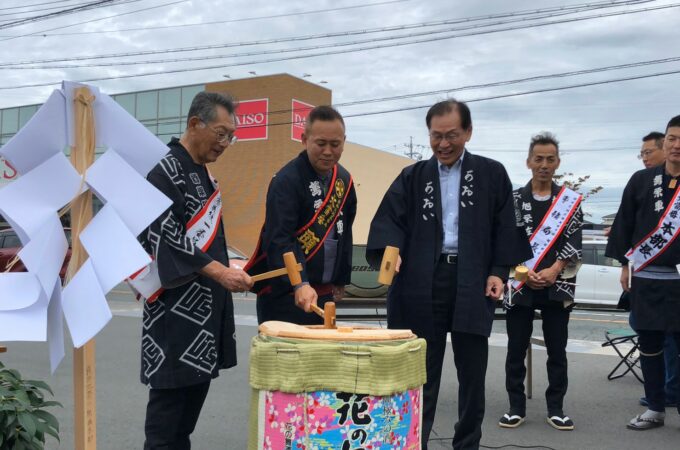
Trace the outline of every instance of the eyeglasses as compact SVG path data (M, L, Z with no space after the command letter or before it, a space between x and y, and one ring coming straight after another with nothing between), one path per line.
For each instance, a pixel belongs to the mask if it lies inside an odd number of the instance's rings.
M217 142L221 144L225 144L234 145L238 141L238 137L233 133L225 133L221 131L215 129L206 123L202 122L205 126L215 133L217 138Z
M657 148L657 149L641 151L637 156L637 158L641 160L642 159L646 157L649 157L651 154L660 149Z
M430 133L429 135L432 142L435 145L439 143L444 139L451 144L453 144L459 139L461 135L456 132L449 132L448 134L442 135L438 133Z

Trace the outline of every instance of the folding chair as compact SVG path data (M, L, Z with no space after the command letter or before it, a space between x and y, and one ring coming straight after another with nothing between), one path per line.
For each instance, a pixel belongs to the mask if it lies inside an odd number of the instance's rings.
M615 329L605 330L605 341L601 347L612 347L621 359L607 376L608 380L612 380L620 378L630 372L642 383L644 383L642 376L638 350L639 350L638 335L631 329ZM623 343L632 346L626 351L626 347L621 347Z

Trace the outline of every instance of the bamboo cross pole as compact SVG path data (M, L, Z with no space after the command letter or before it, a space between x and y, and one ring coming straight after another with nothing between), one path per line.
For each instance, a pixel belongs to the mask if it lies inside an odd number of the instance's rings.
M80 348L74 349L73 367L74 393L74 442L76 450L96 450L96 384L95 361L95 342L93 338ZM94 97L87 87L75 89L74 102L75 136L75 146L71 148L71 161L76 170L83 176L90 165L94 162L95 148L95 127L93 105ZM86 260L88 256L79 239L80 232L85 228L92 218L92 192L88 190L71 201L72 254L65 279L70 280Z

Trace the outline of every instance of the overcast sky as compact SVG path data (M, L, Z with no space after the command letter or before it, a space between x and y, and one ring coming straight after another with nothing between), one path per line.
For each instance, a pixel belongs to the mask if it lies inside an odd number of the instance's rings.
M523 184L531 177L524 164L530 136L545 129L556 134L562 144L562 171L591 175L593 184L606 188L585 205L595 221L616 209L621 191L631 173L643 166L637 158L642 136L653 130L663 131L669 118L680 113L679 73L617 82L613 80L680 70L680 60L602 72L454 91L464 87L677 57L680 6L668 0L642 2L573 13L573 7L586 4L577 0L512 1L388 0L323 0L313 1L123 0L127 3L10 27L10 21L81 5L93 0L3 0L0 5L0 108L43 102L61 79L83 80L212 66L217 68L92 82L108 94L222 80L226 73L233 79L286 72L331 88L335 104L438 91L429 95L338 107L347 117L348 140L403 155L411 136L415 145L428 145L424 116L427 106L450 95L469 100L598 82L607 84L470 102L475 130L468 150L502 161L515 184ZM37 64L81 64L140 61L148 63L123 66L22 69L1 66L9 63L228 44L233 46L184 52ZM413 25L401 30L291 41L286 38L338 33ZM232 54L222 59L158 63L151 60ZM312 53L324 55L280 61L267 60ZM238 44L257 40L287 41L247 46ZM325 46L298 52L282 52L286 49ZM362 49L354 52L331 54L342 49ZM233 54L266 52L270 54L235 56ZM401 111L371 115L365 114L387 110ZM416 40L430 41L392 46ZM53 86L19 87L47 83ZM337 43L361 42L340 47ZM423 25L437 20L445 24Z

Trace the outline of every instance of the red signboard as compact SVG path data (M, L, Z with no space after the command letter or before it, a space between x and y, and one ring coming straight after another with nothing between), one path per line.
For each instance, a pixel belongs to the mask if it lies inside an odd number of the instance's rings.
M262 140L268 138L268 98L262 99L239 101L236 111L237 123L237 129L235 133L239 141Z
M314 106L292 98L292 104L291 111L292 109L291 124L291 139L300 143L302 139L302 133L304 132L305 122L309 113Z

